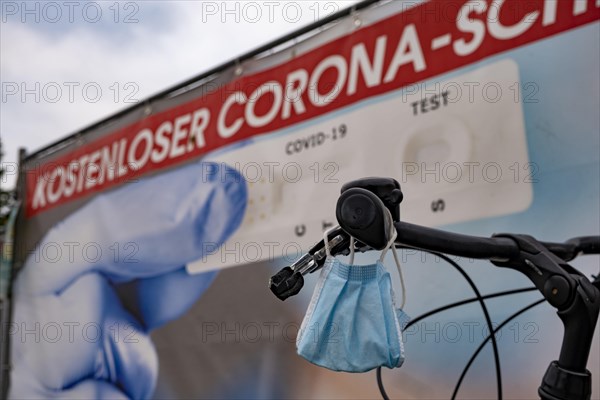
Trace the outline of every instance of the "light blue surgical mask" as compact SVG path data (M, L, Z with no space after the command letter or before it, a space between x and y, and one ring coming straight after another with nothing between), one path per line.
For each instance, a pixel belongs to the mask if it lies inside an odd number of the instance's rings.
M354 239L351 240L350 264L345 264L331 256L327 240L328 232L325 233L325 248L327 257L297 338L297 353L311 363L336 371L353 372L365 372L381 366L392 368L400 367L404 360L404 351L402 331L411 319L402 311L405 301L404 283L398 257L394 245L396 234L395 228L391 240L379 259L375 264L365 265L352 265L354 260ZM400 275L402 290L402 300L400 308L396 308L390 275L382 264L385 254L390 246Z

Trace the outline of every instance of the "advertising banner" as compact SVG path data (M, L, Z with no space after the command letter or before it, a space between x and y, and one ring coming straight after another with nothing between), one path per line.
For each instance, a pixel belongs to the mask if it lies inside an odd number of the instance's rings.
M289 45L242 62L163 97L147 101L28 158L22 167L24 210L18 221L13 319L10 326L12 366L10 395L15 398L56 396L60 397L341 398L371 398L378 395L374 374L351 376L318 369L295 355L295 339L314 284L309 277L301 295L282 304L268 292L267 280L278 267L291 263L335 224L335 205L343 183L366 176L394 177L404 190L401 220L482 236L502 231L532 234L542 240L559 241L600 231L599 142L600 2L575 0L479 1L384 1L353 13ZM391 393L400 398L448 398L462 366L482 338L483 321L478 308L467 306L406 332L407 359L402 369L383 373ZM548 306L514 321L500 342L507 398L534 397L545 368L559 350L562 326ZM407 310L413 317L447 302L473 296L459 277L437 260L406 250L402 255L407 284ZM528 285L523 277L475 260L460 260L485 293ZM482 353L464 384L461 392L473 398L492 398L496 393L491 353ZM489 302L498 322L536 297ZM592 374L598 376L598 340L596 336L590 362ZM578 266L597 274L597 258Z

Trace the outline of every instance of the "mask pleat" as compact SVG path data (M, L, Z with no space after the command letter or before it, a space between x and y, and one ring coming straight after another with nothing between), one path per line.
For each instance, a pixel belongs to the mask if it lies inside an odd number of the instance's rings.
M380 261L375 264L360 266L343 264L339 260L329 257L325 268L331 268L329 273L322 275L315 291L313 299L303 322L303 331L297 342L298 353L308 361L335 371L358 372L365 372L380 366L392 368L400 366L403 360L401 334L393 297L391 278Z

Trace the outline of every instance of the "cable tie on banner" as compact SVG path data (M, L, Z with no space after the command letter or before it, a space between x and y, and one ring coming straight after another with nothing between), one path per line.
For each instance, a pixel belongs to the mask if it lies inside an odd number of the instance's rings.
M143 113L145 116L149 116L152 112L152 107L149 101L146 101L145 104L143 111Z
M353 23L355 28L358 28L362 26L362 20L360 19L358 11L356 10L356 6L355 6L351 8L350 14L353 18Z
M241 64L239 59L236 59L235 62L235 67L234 72L235 76L240 76L243 72L243 68Z
M296 37L293 38L293 43L291 47L291 57L292 59L296 58L297 54L297 50L298 38Z

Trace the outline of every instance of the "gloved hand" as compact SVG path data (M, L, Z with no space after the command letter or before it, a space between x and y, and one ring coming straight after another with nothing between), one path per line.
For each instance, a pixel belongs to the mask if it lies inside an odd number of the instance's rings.
M222 244L240 225L246 207L247 193L244 180L236 171L222 165L197 163L154 177L146 178L97 197L53 227L42 240L36 251L29 256L14 285L13 334L11 338L12 373L9 397L14 398L149 398L153 393L158 371L157 355L149 336L151 330L182 315L194 303L213 280L215 273L188 275L185 269L186 263L201 258L206 251ZM138 305L134 314L125 309L115 291L117 284L137 280L134 294ZM61 249L61 256L56 258L57 248Z

